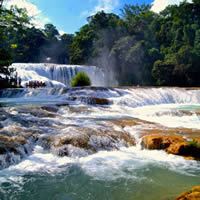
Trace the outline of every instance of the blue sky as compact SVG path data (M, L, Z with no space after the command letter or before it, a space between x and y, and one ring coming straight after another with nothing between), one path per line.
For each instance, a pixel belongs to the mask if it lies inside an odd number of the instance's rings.
M98 7L98 0L48 0L48 4L46 0L32 0L33 3L37 5L40 10L42 11L43 15L48 16L49 20L54 24L56 25L58 29L64 31L68 33L72 33L79 30L78 29L86 22L87 15L88 17L94 10L97 5ZM124 4L133 3L133 0L122 0L119 2L107 11L111 11L116 13L120 13L120 9L122 8ZM134 3L144 3L144 2L148 3L152 0L136 0L138 1L134 1Z
M168 5L171 4L178 4L182 0L11 0L6 4L12 5L16 5L19 7L23 7L27 9L30 16L34 16L34 22L38 27L42 27L46 23L51 23L55 25L60 32L73 33L79 30L80 27L86 23L86 18L92 14L96 13L98 11L103 10L106 12L113 12L120 15L120 9L126 4L136 4L149 3L154 5L153 10L158 12Z

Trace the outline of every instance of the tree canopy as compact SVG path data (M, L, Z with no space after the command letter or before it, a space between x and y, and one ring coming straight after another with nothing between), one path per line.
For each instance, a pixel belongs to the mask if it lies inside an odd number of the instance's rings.
M118 81L120 85L155 85L200 86L200 66L199 62L200 58L200 0L194 0L193 3L182 2L179 6L175 5L169 6L159 14L155 13L151 11L151 6L147 5L125 5L122 11L121 17L113 14L107 14L101 11L88 19L88 24L78 31L74 37L72 53L72 61L76 63L84 63L97 65L105 70Z
M9 76L13 70L8 67L11 63L16 62L34 62L32 63L41 62L52 62L64 64L65 63L69 63L69 51L73 36L74 35L68 34L60 35L58 31L54 25L50 24L45 25L44 29L39 29L33 26L31 18L28 15L26 10L15 7L11 7L9 10L3 7L0 10L0 74L5 74L0 76L1 82L1 86L3 81L5 82L10 79Z
M117 80L120 85L141 85L200 86L200 68L199 64L200 56L200 0L193 0L192 4L184 1L179 5L175 5L169 6L159 14L152 12L150 5L125 5L120 16L112 13L99 12L87 19L88 23L81 27L80 30L73 35L69 34L60 35L56 27L52 24L45 25L44 29L38 29L33 26L25 10L13 7L9 10L2 8L0 11L0 50L1 56L0 64L4 66L12 62L54 62L58 63L94 65L103 69L108 77L108 84L112 84L112 80Z

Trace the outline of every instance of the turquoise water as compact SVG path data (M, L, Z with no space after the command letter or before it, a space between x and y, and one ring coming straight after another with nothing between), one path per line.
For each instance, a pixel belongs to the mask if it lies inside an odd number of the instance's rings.
M0 199L3 200L53 200L112 200L153 200L157 199L164 200L171 200L184 191L189 189L193 186L200 184L200 163L193 161L187 161L180 157L166 154L160 151L155 151L141 150L134 147L112 152L108 152L104 151L84 158L70 160L63 158L59 158L48 153L42 152L34 154L17 165L4 170L0 171Z
M13 199L22 200L72 200L111 200L156 200L154 199L167 200L174 199L178 194L190 188L195 185L200 184L199 176L189 176L176 173L165 168L161 168L154 166L148 166L144 168L133 173L137 175L137 177L127 178L121 178L113 181L105 180L98 180L94 177L89 176L82 170L78 167L74 166L70 166L64 172L55 175L39 174L31 174L22 176L20 181L16 179L1 184L0 195L0 200L15 200Z
M200 185L200 162L196 161L190 161L178 156L169 155L161 151L157 151L141 150L138 140L137 147L121 148L118 150L109 152L105 151L100 151L94 154L83 157L58 157L52 152L46 151L40 146L34 146L35 149L32 154L22 159L19 163L8 168L0 171L0 200L173 200L181 193L188 190L193 186ZM51 134L63 127L80 125L81 126L91 126L97 129L99 124L115 119L121 119L129 117L142 119L163 125L169 127L175 127L200 128L198 116L185 113L176 113L180 110L184 110L192 112L200 109L199 101L192 104L186 102L184 105L179 103L175 104L171 94L178 96L174 91L169 90L167 95L165 90L154 90L149 94L145 91L138 89L138 91L126 91L124 95L120 96L114 90L110 93L103 91L93 95L107 97L114 95L111 99L114 103L108 106L100 106L82 105L76 104L73 108L66 105L57 107L59 113L54 113L56 117L48 119L48 115L43 115L40 106L47 105L54 105L66 103L64 98L58 98L54 96L45 97L9 98L0 99L0 103L6 113L10 114L11 120L7 119L3 125L7 126L7 130L12 130L18 126L37 129L44 134ZM138 130L133 129L133 135L137 136ZM86 94L86 91L81 91L80 95ZM187 95L184 90L182 95ZM200 94L194 94L198 97Z
M200 105L180 105L182 106L178 106L177 109L181 110L192 111L200 110Z

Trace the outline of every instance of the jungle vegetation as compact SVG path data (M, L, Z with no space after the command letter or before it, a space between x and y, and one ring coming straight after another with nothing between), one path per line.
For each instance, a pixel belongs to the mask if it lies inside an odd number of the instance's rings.
M0 10L0 73L11 73L7 66L13 62L53 62L63 64L74 64L95 65L105 70L109 76L113 76L119 83L119 85L147 85L170 86L200 86L200 4L200 0L193 0L193 3L183 2L179 5L168 6L165 10L158 14L153 12L150 5L125 5L121 11L121 15L117 15L113 13L100 12L87 18L88 23L81 27L79 31L74 34L66 34L60 35L54 24L46 24L43 29L39 29L33 26L30 19L25 10L13 7L9 10L3 7Z

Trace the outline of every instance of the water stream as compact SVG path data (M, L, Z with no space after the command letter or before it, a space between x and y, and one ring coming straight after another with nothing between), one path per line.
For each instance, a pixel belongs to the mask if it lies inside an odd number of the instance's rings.
M182 192L200 184L200 161L186 160L182 157L168 154L163 151L142 149L140 144L141 138L141 130L145 127L187 128L193 130L193 134L198 134L200 127L200 90L173 88L78 88L74 89L60 88L44 88L42 89L33 89L5 90L0 92L1 117L0 128L0 136L15 137L15 147L10 145L9 141L0 142L1 148L7 144L7 150L0 154L0 200L42 200L46 199L51 200L95 200L153 200L158 199L169 200L173 199ZM128 145L126 137L134 138L136 145ZM123 119L140 123L136 125L127 123L121 126ZM104 98L108 100L102 104L96 103ZM22 139L18 136L25 138L25 145ZM78 138L74 143L74 138Z

